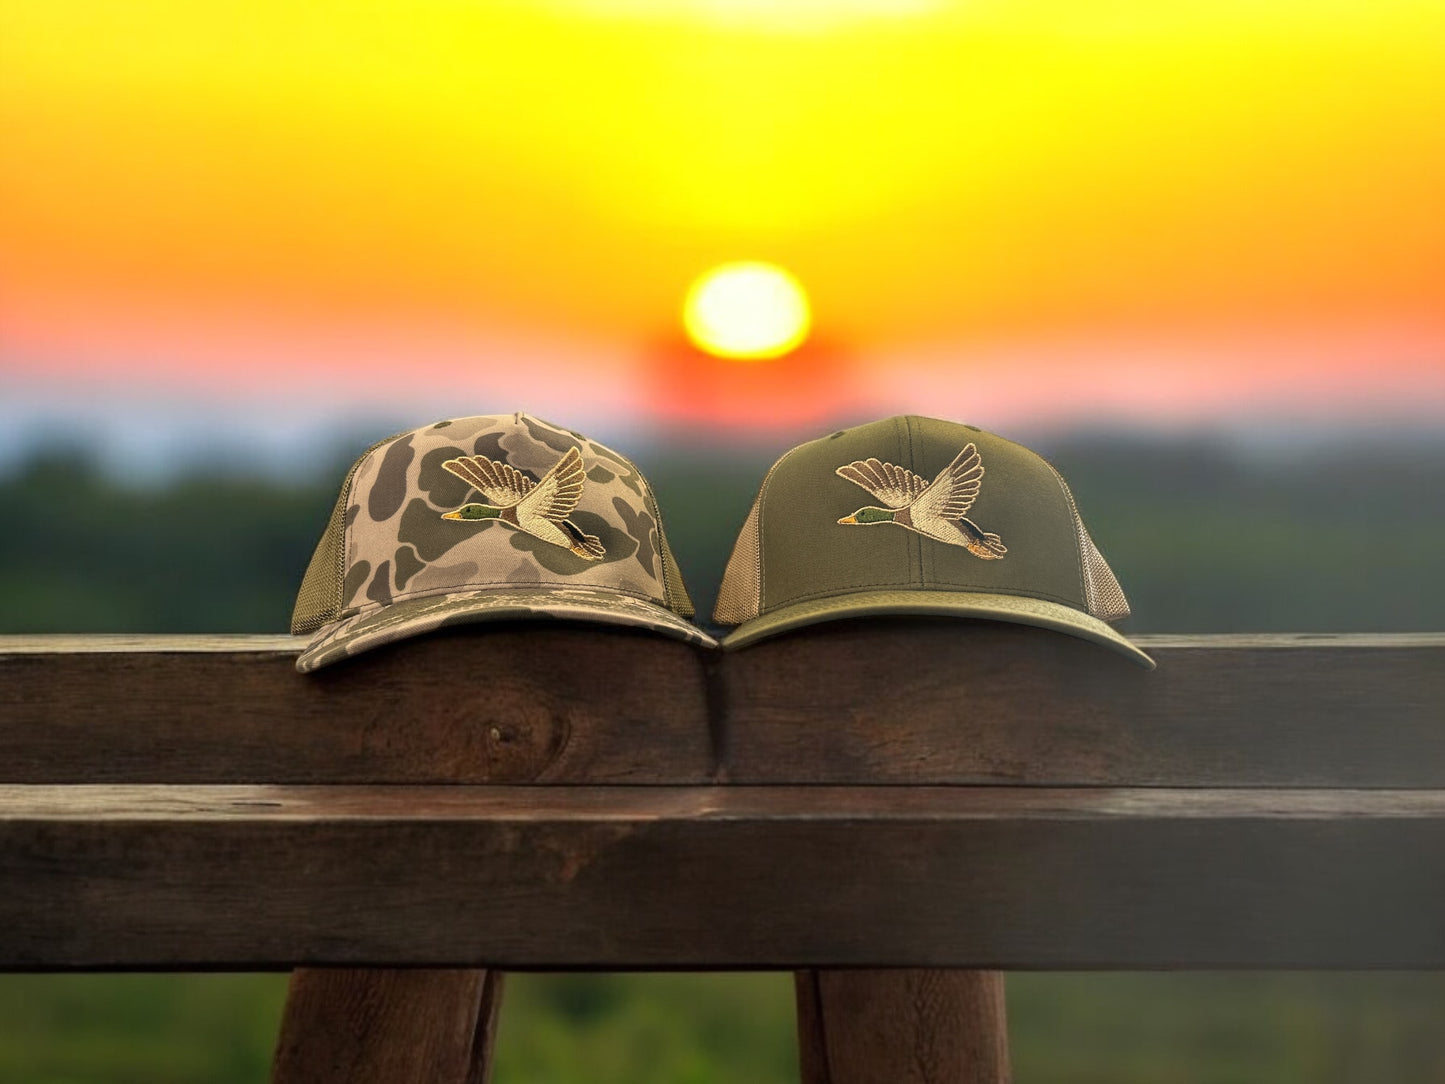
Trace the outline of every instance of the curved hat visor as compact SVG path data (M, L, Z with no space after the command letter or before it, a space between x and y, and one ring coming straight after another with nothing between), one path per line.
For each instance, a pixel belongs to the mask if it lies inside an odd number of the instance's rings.
M1152 671L1156 662L1105 622L1072 607L1027 596L933 590L890 590L848 593L786 605L740 625L720 642L724 649L733 649L800 627L838 619L876 615L924 615L986 618L1047 628L1092 641L1128 657L1137 664Z
M297 659L296 670L306 673L383 645L447 627L490 621L548 620L578 621L645 628L697 645L716 646L716 641L696 626L661 605L609 589L569 586L540 589L479 589L426 596L367 607L349 617L323 627Z

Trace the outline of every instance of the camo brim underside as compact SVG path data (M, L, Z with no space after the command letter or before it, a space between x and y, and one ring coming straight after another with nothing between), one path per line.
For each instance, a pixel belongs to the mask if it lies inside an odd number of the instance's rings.
M716 641L692 623L657 604L604 588L554 587L538 589L482 589L416 598L368 607L344 619L323 627L297 659L296 669L304 674L374 648L448 627L481 622L543 620L574 621L645 628L699 646L715 647Z

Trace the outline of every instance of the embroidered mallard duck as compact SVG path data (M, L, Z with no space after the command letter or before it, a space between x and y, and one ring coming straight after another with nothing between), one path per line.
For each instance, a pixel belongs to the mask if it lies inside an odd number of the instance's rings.
M943 543L962 546L984 560L1000 559L1008 552L998 534L985 531L965 516L980 491L984 469L976 446L971 442L929 483L909 470L873 457L838 467L835 473L865 489L885 506L866 506L838 520L838 524L857 525L892 523Z
M579 501L586 479L579 450L573 447L537 482L508 465L479 455L452 459L442 463L443 468L472 485L490 504L470 503L441 515L444 520L498 520L544 541L567 549L587 561L602 560L605 550L598 536L585 533L568 519Z

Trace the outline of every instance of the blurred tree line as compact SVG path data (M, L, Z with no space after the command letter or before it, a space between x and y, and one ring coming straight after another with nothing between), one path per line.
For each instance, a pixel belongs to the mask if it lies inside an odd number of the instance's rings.
M1445 629L1445 440L1322 443L1248 453L1220 441L1098 436L1036 443L1068 479L1091 532L1120 577L1134 607L1131 631L1405 631ZM285 632L294 595L348 464L366 440L288 484L219 467L147 484L119 480L81 449L44 449L0 479L0 632ZM1433 975L1144 974L1088 975L1017 974L1008 980L1016 1075L1023 1084L1233 1084L1248 1081L1391 1084L1445 1080L1445 1040L1438 1039L1445 977ZM796 1079L789 977L761 975L511 975L499 1042L496 1084L784 1082ZM286 980L275 975L0 976L0 1082L214 1081L235 1084L265 1081ZM702 618L708 616L727 555L775 450L705 452L656 447L634 457L656 489L672 545Z
M1247 456L1218 442L1091 438L1063 442L1044 450L1069 481L1088 527L1125 587L1135 612L1126 628L1136 632L1310 631L1407 631L1445 628L1445 500L1445 441L1304 450ZM0 480L0 632L284 632L297 588L351 455L290 484L215 470L148 485L117 481L81 450L47 450ZM724 564L773 454L719 450L712 454L658 448L635 457L656 490L670 540L702 619L709 616Z

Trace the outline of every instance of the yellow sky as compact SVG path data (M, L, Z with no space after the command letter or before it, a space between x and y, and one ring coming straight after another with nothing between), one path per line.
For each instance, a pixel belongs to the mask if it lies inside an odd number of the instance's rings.
M0 0L0 345L144 339L185 323L199 340L240 320L344 322L362 317L537 329L638 344L671 334L685 288L707 266L735 258L776 260L810 289L821 333L861 354L936 342L1325 326L1380 327L1445 343L1445 3L1281 0L873 2L596 0L344 3Z

